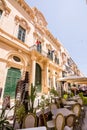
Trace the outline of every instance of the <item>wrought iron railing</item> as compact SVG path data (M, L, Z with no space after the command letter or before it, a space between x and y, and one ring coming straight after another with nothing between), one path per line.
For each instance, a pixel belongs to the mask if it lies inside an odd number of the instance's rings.
M56 61L54 58L53 60L53 56L44 50L43 50L42 46L41 48L37 47L37 45L35 44L33 45L29 48L31 50L29 51L36 50L38 52L42 55L48 58L52 61L59 65L59 61ZM60 59L56 59L58 60Z

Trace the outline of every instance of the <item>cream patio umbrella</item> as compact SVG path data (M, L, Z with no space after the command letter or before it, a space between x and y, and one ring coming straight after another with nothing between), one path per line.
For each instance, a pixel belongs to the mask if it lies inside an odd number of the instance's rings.
M87 84L87 77L81 76L69 76L67 77L59 78L58 81L62 83L62 82L66 82L72 84L76 84L80 85L83 84ZM76 90L75 91L79 89L76 87L72 88ZM62 89L63 89L61 85L61 93L61 95L63 90Z
M82 84L87 84L87 77L81 76L70 76L66 77L60 78L57 80L61 82L62 81L63 81L71 83L75 83Z

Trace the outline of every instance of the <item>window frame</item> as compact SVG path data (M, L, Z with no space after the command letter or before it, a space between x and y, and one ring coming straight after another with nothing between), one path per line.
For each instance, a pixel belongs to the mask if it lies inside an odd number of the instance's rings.
M0 19L2 15L3 14L3 10L1 8L0 11Z
M24 28L20 25L19 24L18 33L18 39L22 41L23 42L25 42L26 33L26 29Z

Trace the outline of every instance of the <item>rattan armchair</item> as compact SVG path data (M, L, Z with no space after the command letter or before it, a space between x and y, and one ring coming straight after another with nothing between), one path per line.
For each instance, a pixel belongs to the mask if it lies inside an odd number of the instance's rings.
M83 123L83 118L85 118L85 111L83 102L82 98L80 98L76 101L81 105L81 119Z
M37 120L36 116L32 113L30 113L26 115L23 120L23 128L30 128L38 126L37 125Z
M71 114L66 117L64 130L73 130L74 129L75 119L75 115L73 114Z
M55 103L51 103L50 105L50 109L51 111L55 109L57 109L57 105Z
M81 125L82 125L80 121L81 111L81 105L79 103L75 103L77 104L74 104L72 110L75 114L76 118L75 123L75 127L77 130L81 130Z
M55 123L55 130L64 130L65 120L64 116L60 113L56 116Z

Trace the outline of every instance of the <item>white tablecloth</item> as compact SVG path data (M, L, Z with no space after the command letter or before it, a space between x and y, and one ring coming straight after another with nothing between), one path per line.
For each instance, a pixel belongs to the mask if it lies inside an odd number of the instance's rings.
M69 114L74 114L75 115L72 111L67 109L68 108L61 108L53 110L52 109L52 113L54 117L58 116L56 115L60 113L64 115L63 116L67 117Z
M42 126L44 127L38 127L30 128L18 129L16 130L46 130L46 127Z

